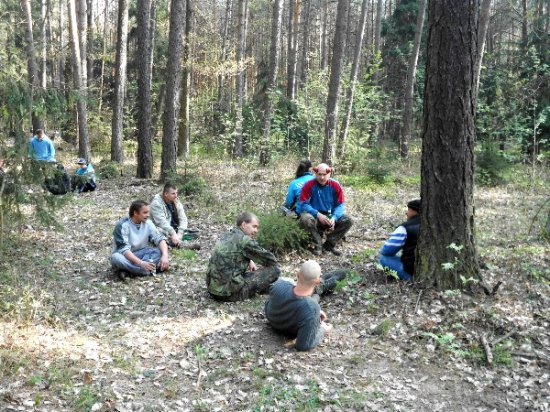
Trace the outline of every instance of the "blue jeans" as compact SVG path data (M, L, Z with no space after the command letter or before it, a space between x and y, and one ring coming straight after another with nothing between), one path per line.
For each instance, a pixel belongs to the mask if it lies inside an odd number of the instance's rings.
M413 275L411 275L404 270L403 265L401 261L400 256L392 256L380 255L380 264L384 267L396 271L399 278L405 280L411 279Z
M122 270L126 271L133 274L142 275L150 275L150 272L141 268L140 266L134 264L127 259L123 254L119 253L113 253L111 256L111 263L113 267ZM133 254L141 260L148 261L153 260L156 266L158 266L161 257L161 253L159 248L148 247L133 252Z

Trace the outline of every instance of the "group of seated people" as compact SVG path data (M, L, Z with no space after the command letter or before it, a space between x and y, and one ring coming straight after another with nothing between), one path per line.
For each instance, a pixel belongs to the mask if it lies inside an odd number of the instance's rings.
M42 186L51 193L55 195L62 195L71 191L80 193L93 191L97 188L95 172L93 165L84 158L77 159L76 163L77 167L74 175L69 176L63 164L56 164L55 153L55 148L52 142L42 129L38 129L33 137L29 142L28 154L30 158L38 162L55 164L55 169L51 170L45 169L45 178Z
M260 246L255 238L260 226L259 218L251 212L243 212L237 218L235 226L222 235L212 250L206 273L206 284L208 293L213 299L223 302L238 302L269 291L269 297L265 305L266 317L273 329L289 338L296 338L296 350L309 350L321 342L325 333L333 329L319 305L319 297L335 288L338 282L347 276L349 270L339 269L323 275L321 268L315 260L306 261L297 272L297 281L280 277L281 269L274 254ZM169 268L168 246L179 247L185 242L188 221L174 185L167 183L161 194L155 195L151 204L141 200L135 201L130 206L129 215L118 222L114 229L111 262L116 274L123 279L131 275L151 275ZM338 182L331 178L332 168L323 163L312 168L314 175L308 170L312 163L302 162L298 168L297 177L290 185L285 208L294 215L313 240L313 254L318 256L325 252L340 256L341 252L335 247L352 226L352 219L345 214L345 200L342 188ZM402 279L411 279L414 273L414 255L420 220L420 200L414 200L408 203L407 220L394 231L381 250L381 264L393 271ZM396 255L402 248L404 252L400 258Z

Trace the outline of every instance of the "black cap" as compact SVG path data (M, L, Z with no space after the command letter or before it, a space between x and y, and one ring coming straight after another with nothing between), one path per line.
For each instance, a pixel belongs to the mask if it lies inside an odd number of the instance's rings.
M407 207L419 213L420 212L421 204L421 200L419 199L415 199L413 200L412 200L407 203Z

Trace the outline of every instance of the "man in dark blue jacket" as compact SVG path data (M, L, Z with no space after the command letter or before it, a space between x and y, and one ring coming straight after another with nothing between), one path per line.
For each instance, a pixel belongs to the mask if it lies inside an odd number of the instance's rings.
M300 214L300 223L312 236L315 243L314 255L320 255L323 250L332 252L336 256L341 255L341 252L335 249L337 242L342 239L349 230L353 223L351 218L344 214L345 210L345 200L343 191L339 183L335 180L330 178L332 168L323 163L313 168L316 176L314 180L308 181L303 187L300 196L300 201L297 207L297 213ZM323 245L323 234L326 234L326 240Z
M384 267L395 271L400 279L408 280L412 278L414 274L415 253L420 225L420 212L421 202L419 198L408 202L406 215L407 221L398 226L381 248L380 264ZM402 249L402 253L400 257L396 254Z

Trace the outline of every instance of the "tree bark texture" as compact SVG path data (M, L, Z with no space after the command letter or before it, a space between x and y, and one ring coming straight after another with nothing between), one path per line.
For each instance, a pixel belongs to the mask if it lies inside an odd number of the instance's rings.
M321 0L321 14L320 42L321 55L320 56L320 69L323 70L328 66L329 53L328 52L328 22L329 4L328 0Z
M273 93L275 92L279 58L279 45L281 37L282 13L282 4L283 0L273 0L273 8L271 32L271 41L269 59L268 77L267 81L264 111L264 119L262 143L260 153L260 165L267 165L270 160L270 149L269 149L271 129L271 123L273 112L273 102L274 98Z
M193 28L193 5L191 0L187 0L186 6L185 25L185 41L183 47L182 94L182 99L180 111L180 117L181 125L178 136L178 157L188 157L190 153L190 99L191 77L190 57L191 35Z
M421 169L421 195L422 201L420 233L416 253L415 279L430 287L442 290L459 288L462 284L461 278L478 278L479 274L475 242L473 184L474 169L475 111L475 98L473 93L475 86L474 66L478 40L477 34L479 6L479 0L444 0L430 3L424 111L424 128Z
M81 57L79 39L79 33L77 27L77 23L75 5L75 0L68 0L68 15L69 21L70 39L72 54L73 80L74 86L74 90L77 96L76 100L78 120L78 139L79 143L78 156L91 161L91 155L89 143L87 119L87 94L84 83L82 73Z
M345 147L345 141L347 140L354 98L355 90L361 59L367 16L368 4L369 0L363 0L361 10L361 14L358 26L357 37L350 76L350 83L346 91L345 104L345 113L340 132L337 150L337 156L339 157L344 153Z
M43 117L37 114L34 104L34 97L39 88L39 78L38 67L36 59L32 27L33 23L32 19L31 4L30 0L21 0L20 2L23 12L25 18L24 22L25 28L26 48L27 60L28 78L30 91L31 117L33 131L44 128L44 121Z
M46 29L47 7L47 0L41 0L40 15L40 71L40 85L43 90L45 90L47 86L47 46Z
M235 158L239 158L243 156L243 138L242 133L244 94L245 61L246 41L246 34L245 30L246 24L246 0L238 0L238 30L236 58L237 62L236 91L235 108L235 132L233 146L233 155Z
M117 36L116 51L115 86L113 96L112 140L111 143L111 160L122 164L124 158L123 147L123 129L124 105L126 86L127 54L128 22L128 14L129 0L118 0Z
M172 0L170 10L169 42L168 45L168 56L166 72L166 86L163 125L162 154L161 169L161 180L165 180L169 175L176 172L177 149L178 127L178 118L180 107L180 97L181 77L182 73L181 66L184 27L181 23L184 18L186 0Z
M407 72L407 80L404 93L405 95L402 132L400 142L400 156L404 159L408 157L409 151L409 142L411 138L411 133L413 122L414 90L416 77L416 73L421 40L423 30L426 4L427 0L419 0L418 13L412 51L409 60Z
M153 30L152 13L152 7L154 7L154 0L137 0L138 49L137 56L138 65L137 94L137 138L138 142L137 165L137 178L151 178L153 173L153 165L152 142L153 133L152 118L152 93L151 89L152 73L152 44L153 36L150 30Z
M323 161L328 164L332 164L335 160L335 149L338 118L338 108L341 78L343 73L346 29L346 22L350 4L350 0L338 0L334 41L328 94L327 101L327 107L325 125L325 133L322 157Z

